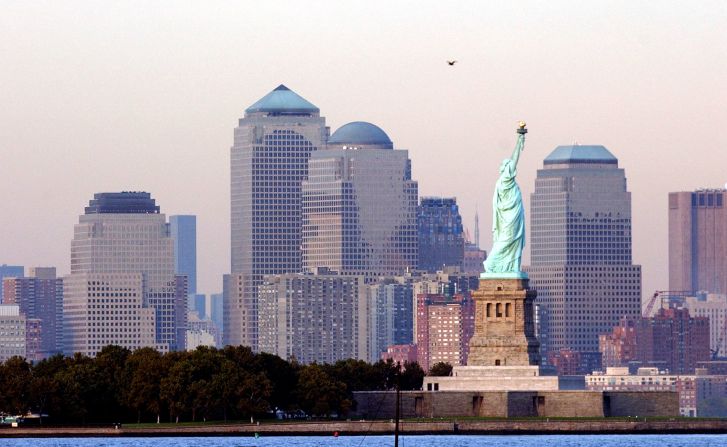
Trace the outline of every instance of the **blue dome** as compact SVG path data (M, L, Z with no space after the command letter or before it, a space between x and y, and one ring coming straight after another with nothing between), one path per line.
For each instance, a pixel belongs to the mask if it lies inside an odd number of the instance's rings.
M544 159L544 164L579 163L617 164L617 160L604 146L598 145L571 145L569 146L559 146Z
M246 113L252 113L261 112L268 113L289 114L293 115L319 113L319 109L315 106L282 84L268 94L246 109Z
M382 129L375 125L367 122L351 122L341 127L332 134L328 140L328 143L336 144L357 145L376 145L388 149L393 149L393 143L388 136Z

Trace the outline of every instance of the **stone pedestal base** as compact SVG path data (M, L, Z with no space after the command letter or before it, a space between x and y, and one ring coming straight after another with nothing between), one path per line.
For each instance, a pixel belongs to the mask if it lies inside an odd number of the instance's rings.
M453 368L452 376L446 377L427 376L424 380L423 390L428 391L545 391L570 390L585 390L585 376L557 376L554 367L531 366L459 366Z
M468 360L468 366L527 366L540 364L539 345L534 333L534 321L533 302L537 295L536 291L528 288L528 278L481 278L478 290L472 293L476 308L474 335L471 339Z

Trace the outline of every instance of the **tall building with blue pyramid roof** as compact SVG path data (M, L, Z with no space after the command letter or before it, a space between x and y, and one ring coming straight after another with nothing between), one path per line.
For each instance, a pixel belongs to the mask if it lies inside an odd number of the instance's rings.
M265 275L297 273L302 269L301 241L301 184L308 174L308 160L313 152L323 148L329 132L319 108L282 84L247 108L234 131L234 140L230 151L231 195L231 275L225 279L224 315L224 344L243 345L257 349L257 289Z
M610 332L623 316L636 317L641 314L641 266L633 264L632 249L631 195L628 190L624 169L619 167L617 158L603 145L570 145L556 147L544 160L542 169L538 170L534 190L530 198L530 233L531 265L525 268L530 277L530 287L537 289L538 297L536 302L539 338L542 356L555 364L560 355L571 355L574 350L580 360L580 373L588 373L601 366L601 355L599 351L599 334Z

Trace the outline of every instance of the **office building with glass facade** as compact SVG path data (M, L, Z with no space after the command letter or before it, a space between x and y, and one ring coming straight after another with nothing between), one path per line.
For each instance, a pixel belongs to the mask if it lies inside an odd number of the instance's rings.
M179 275L186 275L188 279L188 293L191 297L197 293L197 270L196 215L174 215L169 218L171 236L174 242L174 259L175 273Z
M457 203L455 198L423 197L419 203L417 215L418 237L418 269L430 272L436 272L446 266L463 267L465 241L464 237L462 221Z
M113 344L132 349L148 346L164 351L185 349L184 337L186 322L186 276L176 276L174 272L174 242L164 215L149 194L144 192L96 193L74 227L74 237L71 243L71 273L64 278L63 312L64 316L64 351L68 354L79 352L93 357L106 345Z
M635 317L641 314L641 267L632 263L631 196L627 189L625 171L618 167L618 160L603 146L574 146L558 146L544 161L543 168L538 170L534 192L531 196L530 231L531 265L525 268L530 277L530 287L537 289L536 312L536 329L544 358L551 351L569 350L580 351L584 364L590 367L599 363L599 334L605 333L618 324L621 317Z
M224 344L250 346L257 351L257 289L265 275L299 273L302 269L302 243L301 184L308 175L308 160L315 151L322 148L328 136L328 130L318 108L285 86L281 85L245 110L245 114L234 131L234 142L231 150L231 273L225 280Z
M330 136L325 150L313 153L309 161L307 179L302 182L302 240L303 268L309 271L317 267L325 267L345 275L363 275L369 281L381 276L398 275L417 266L417 239L416 214L418 191L417 182L411 179L411 163L406 150L394 150L392 142L383 130L372 124L364 122L353 122L343 126Z

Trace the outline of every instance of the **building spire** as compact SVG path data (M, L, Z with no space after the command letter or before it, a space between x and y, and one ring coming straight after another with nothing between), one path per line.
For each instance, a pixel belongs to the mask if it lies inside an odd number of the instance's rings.
M476 204L475 222L474 235L474 243L477 249L481 248L480 247L480 243L479 224L478 209Z

